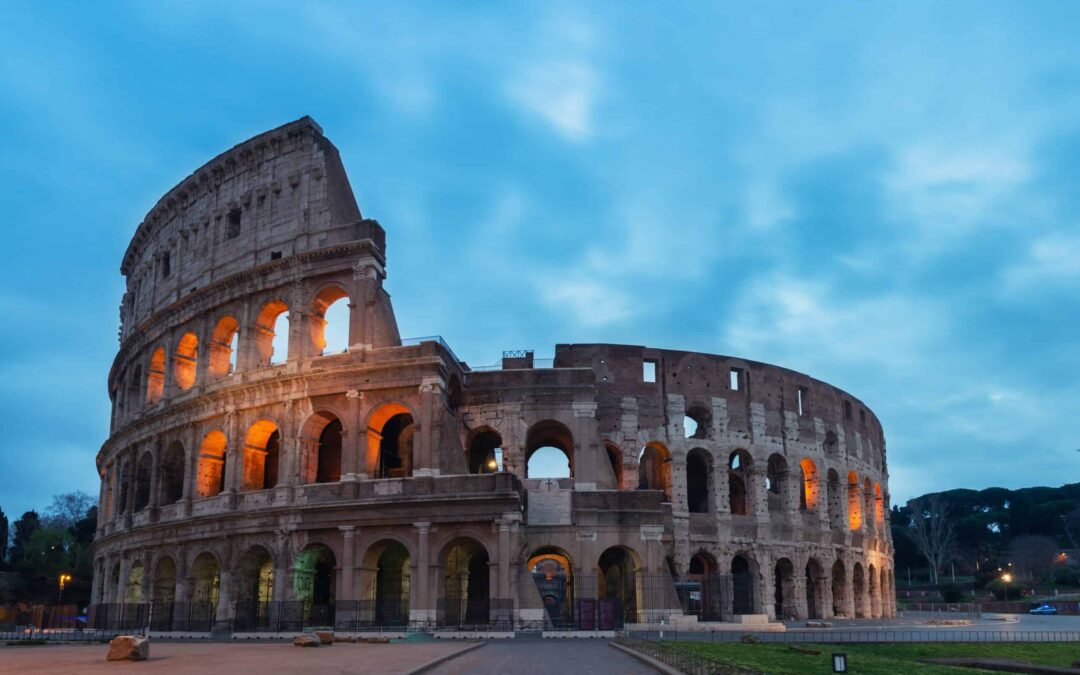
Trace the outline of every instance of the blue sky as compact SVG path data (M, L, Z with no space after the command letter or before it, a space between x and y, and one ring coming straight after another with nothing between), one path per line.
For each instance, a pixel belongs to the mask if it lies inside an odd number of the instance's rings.
M1080 479L1080 347L1080 56L1077 3L926 3L582 4L70 3L5 2L0 7L0 208L5 245L0 290L0 505L9 515L49 504L51 494L81 488L97 496L93 459L107 433L106 374L116 349L121 255L136 226L158 197L210 157L250 136L309 113L340 149L364 215L381 220L389 237L389 283L403 335L442 334L470 364L494 363L503 349L530 348L547 357L556 342L611 341L739 355L801 370L855 393L876 411L886 427L893 501L948 487L1055 485Z

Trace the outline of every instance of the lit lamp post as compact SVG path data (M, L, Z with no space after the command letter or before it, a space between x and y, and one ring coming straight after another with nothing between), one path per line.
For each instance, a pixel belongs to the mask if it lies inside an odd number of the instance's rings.
M1008 601L1008 585L1012 580L1012 575L1009 573L1004 573L1001 578L1005 586L1005 601Z
M71 575L63 573L59 575L59 580L58 587L59 585L58 598L58 604L62 604L62 594L66 584L72 580Z

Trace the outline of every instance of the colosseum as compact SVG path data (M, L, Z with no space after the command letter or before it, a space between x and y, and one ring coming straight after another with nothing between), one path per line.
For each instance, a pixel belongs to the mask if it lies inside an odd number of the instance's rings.
M112 415L110 435L95 460L101 480L91 622L149 622L153 631L255 631L327 624L341 630L604 630L653 623L772 625L786 619L875 618L895 614L884 433L874 413L852 395L796 371L734 357L614 344L559 344L550 360L535 359L532 351L507 351L498 366L472 367L438 337L401 339L386 282L386 233L378 221L362 217L337 150L312 119L305 117L241 143L206 163L160 199L137 229L121 261L126 288L120 311L120 346L108 379ZM333 317L345 344L327 347Z

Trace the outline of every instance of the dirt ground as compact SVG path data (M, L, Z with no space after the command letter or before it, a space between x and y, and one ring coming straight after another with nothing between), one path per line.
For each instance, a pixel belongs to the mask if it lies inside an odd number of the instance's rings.
M28 647L0 647L0 673L67 675L120 674L196 674L201 675L249 673L281 674L288 673L371 673L404 675L433 660L473 647L472 643L453 641L413 642L385 644L354 644L342 643L314 648L298 648L289 643L256 643L242 642L222 643L151 641L150 659L140 662L106 662L108 644L52 645Z

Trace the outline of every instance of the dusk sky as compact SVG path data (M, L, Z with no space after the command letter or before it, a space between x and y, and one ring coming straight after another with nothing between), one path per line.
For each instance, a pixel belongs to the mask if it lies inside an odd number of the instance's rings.
M310 114L340 150L362 211L387 229L390 291L403 337L441 334L470 365L495 364L505 348L552 356L556 342L617 342L742 356L800 370L851 392L878 413L886 431L892 502L951 487L1058 485L1080 478L1080 3L553 3L501 4L161 2L83 3L5 2L0 5L0 196L4 249L0 307L0 506L13 521L26 508L45 509L53 494L79 489L98 497L94 457L108 433L107 374L116 351L121 257L135 228L161 195L213 156L262 131Z

